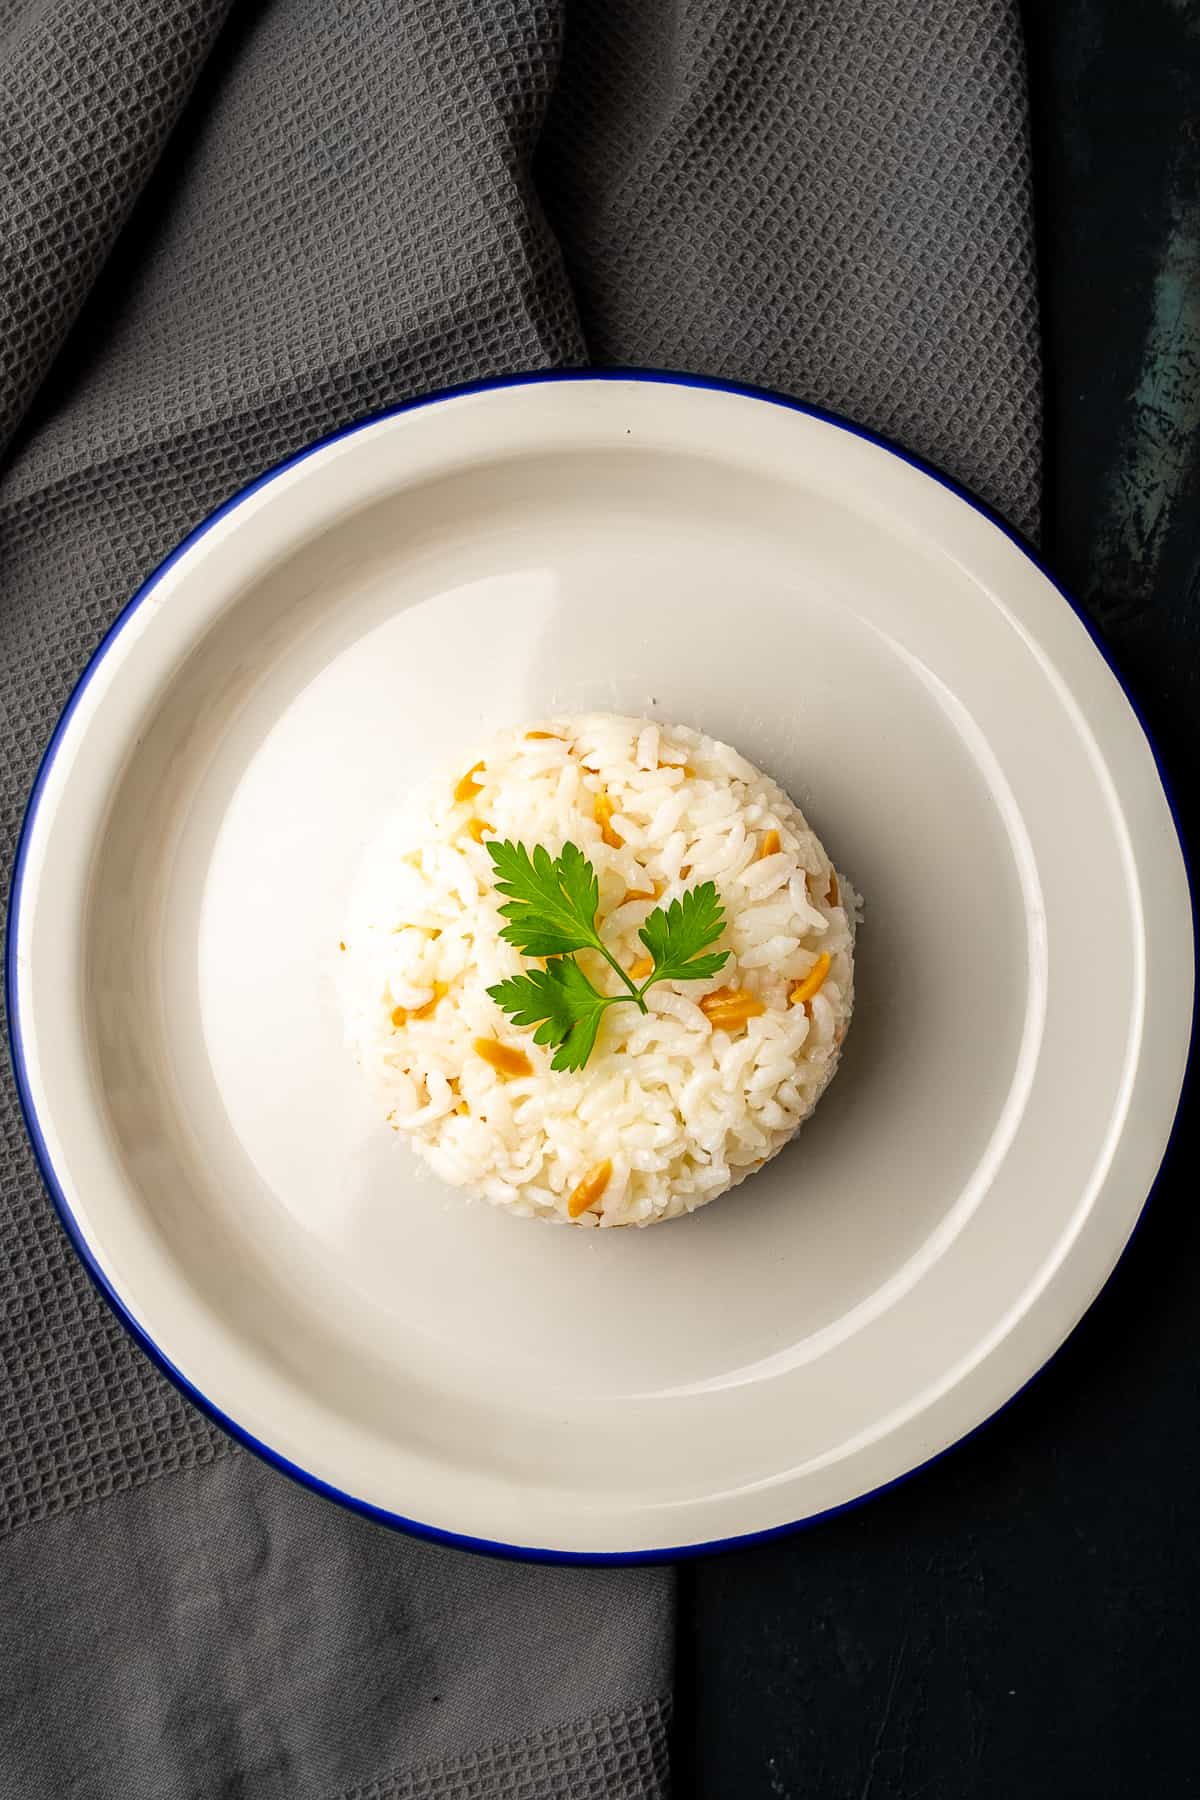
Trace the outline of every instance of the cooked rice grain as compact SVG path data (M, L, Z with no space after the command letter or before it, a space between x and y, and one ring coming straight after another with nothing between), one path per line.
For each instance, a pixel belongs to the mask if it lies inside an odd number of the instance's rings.
M370 849L354 893L339 966L350 1043L388 1121L445 1180L513 1211L586 1226L648 1225L705 1206L778 1153L807 1118L835 1071L853 999L854 893L786 793L730 747L683 727L601 713L534 722L503 734L409 800ZM625 969L645 956L637 933L649 912L706 879L715 882L727 915L719 947L731 953L718 977L651 988L645 1017L632 1005L609 1009L588 1066L575 1074L551 1071L552 1050L536 1046L489 998L486 989L530 965L505 942L486 841L493 836L558 851L570 839L597 868L604 940ZM580 956L596 984L613 993L620 984L600 958L585 952ZM583 1211L579 1197L606 1167L602 1191Z

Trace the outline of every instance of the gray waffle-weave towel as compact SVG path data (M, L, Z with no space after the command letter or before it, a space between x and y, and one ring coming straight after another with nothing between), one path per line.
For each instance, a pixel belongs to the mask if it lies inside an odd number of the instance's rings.
M0 793L6 869L39 753L85 659L124 600L183 533L247 479L318 434L423 390L501 371L594 361L686 367L772 385L854 415L928 455L1029 530L1035 525L1040 420L1023 69L1015 0L269 0L0 0ZM662 1572L560 1571L487 1563L406 1541L339 1513L239 1453L157 1376L103 1310L75 1264L44 1200L6 1084L0 1157L0 1792L27 1800L371 1800L660 1795L666 1792L673 1586Z

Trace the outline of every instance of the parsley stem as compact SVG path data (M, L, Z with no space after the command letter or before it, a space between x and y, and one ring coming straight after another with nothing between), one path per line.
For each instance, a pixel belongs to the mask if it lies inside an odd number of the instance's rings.
M597 932L596 947L617 973L628 990L630 998L636 1003L644 1015L647 1011L641 991L616 959L600 940ZM614 996L613 999L622 999L624 996Z

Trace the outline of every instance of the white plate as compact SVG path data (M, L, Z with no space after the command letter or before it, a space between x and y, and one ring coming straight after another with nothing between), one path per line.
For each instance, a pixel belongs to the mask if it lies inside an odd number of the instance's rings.
M536 1555L651 1555L761 1534L841 1506L914 1469L985 1419L1038 1370L1097 1294L1135 1224L1163 1153L1181 1087L1192 1014L1191 904L1180 849L1151 753L1127 701L1072 609L1024 550L962 496L864 433L783 402L678 377L537 378L441 398L352 429L262 479L187 541L131 604L97 655L58 730L36 787L18 867L10 942L16 1068L43 1171L79 1250L124 1320L184 1388L240 1436L303 1480L399 1524ZM349 871L397 792L505 721L592 707L659 714L728 739L787 786L867 899L855 1020L842 1073L798 1143L745 1189L692 1218L646 1232L572 1233L472 1206L425 1178L377 1120L343 1048L331 983Z

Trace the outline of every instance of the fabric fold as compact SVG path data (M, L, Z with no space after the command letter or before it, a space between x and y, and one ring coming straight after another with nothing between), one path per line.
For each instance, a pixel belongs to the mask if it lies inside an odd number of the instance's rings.
M0 456L53 362L160 156L222 27L231 0L194 0L169 7L156 0L125 0L118 8L92 0L19 1L0 23L0 423Z

